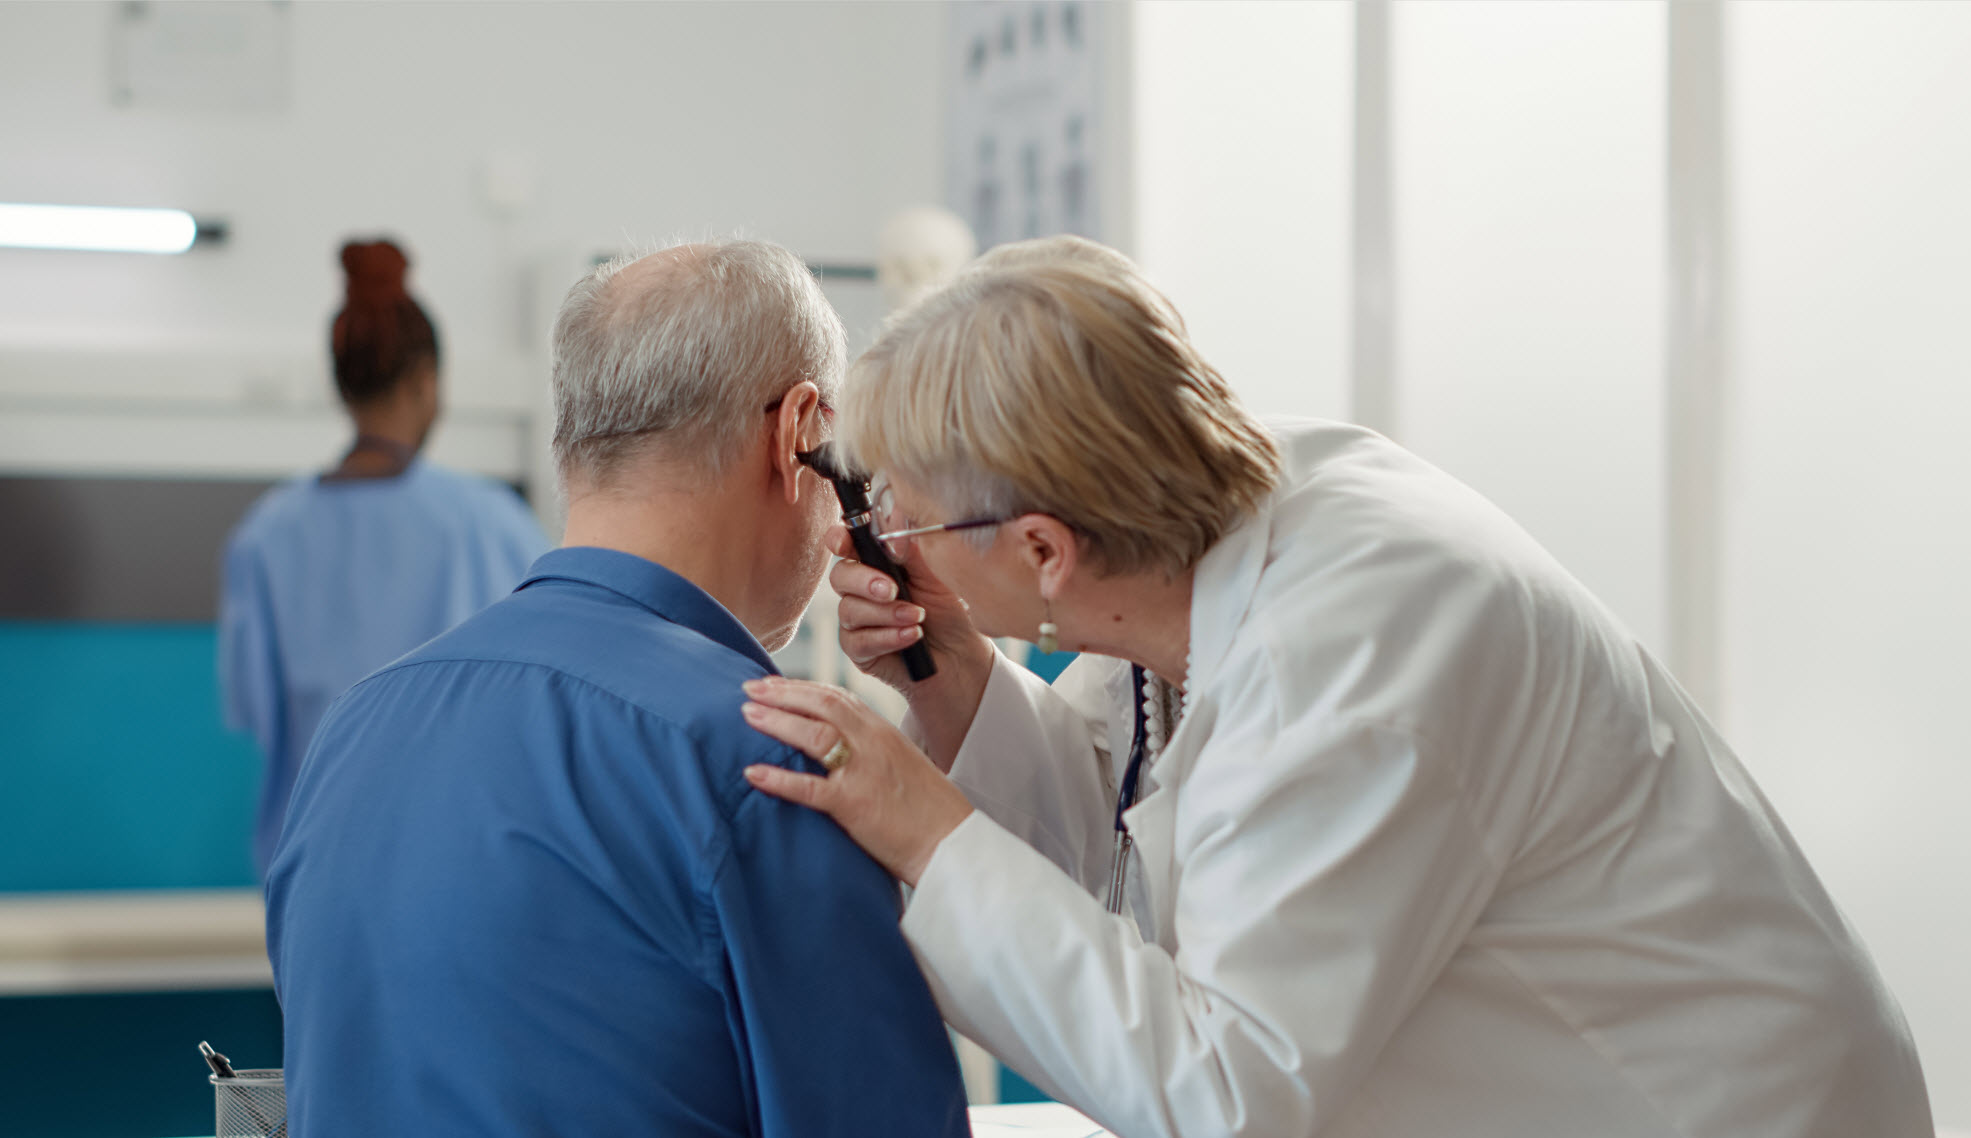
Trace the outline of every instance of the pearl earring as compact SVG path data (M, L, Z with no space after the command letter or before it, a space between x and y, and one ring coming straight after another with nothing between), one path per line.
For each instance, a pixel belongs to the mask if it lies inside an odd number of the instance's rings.
M1039 625L1036 647L1044 654L1051 654L1059 650L1058 627L1052 620L1051 601L1046 601L1045 619Z

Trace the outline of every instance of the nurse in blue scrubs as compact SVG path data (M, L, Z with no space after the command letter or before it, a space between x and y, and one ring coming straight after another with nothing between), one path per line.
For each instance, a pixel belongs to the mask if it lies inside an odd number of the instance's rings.
M418 455L439 412L439 341L434 325L406 288L407 258L394 243L347 243L340 253L348 284L344 305L332 323L331 346L336 386L354 427L354 440L336 467L283 482L256 502L232 534L224 555L218 667L228 723L253 734L266 760L252 846L261 875L279 834L298 765L326 705L359 680L511 591L548 543L520 498L503 484L429 464Z

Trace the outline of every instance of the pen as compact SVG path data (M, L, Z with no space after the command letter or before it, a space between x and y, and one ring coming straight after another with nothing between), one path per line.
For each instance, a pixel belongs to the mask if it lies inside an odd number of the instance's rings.
M207 1041L201 1041L197 1047L216 1077L224 1079L234 1079L239 1077L226 1056L213 1049ZM272 1124L250 1099L242 1099L242 1104L253 1118L256 1128L269 1138L286 1138L286 1118Z
M236 1074L227 1057L213 1049L207 1041L201 1041L197 1047L216 1076L223 1078L236 1078Z

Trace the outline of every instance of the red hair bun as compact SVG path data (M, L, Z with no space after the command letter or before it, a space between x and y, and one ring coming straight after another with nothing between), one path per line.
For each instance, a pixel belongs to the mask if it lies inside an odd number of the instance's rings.
M340 257L346 276L346 304L351 307L379 307L396 303L408 298L405 281L408 265L407 257L398 246L387 240L366 243L352 242L343 245Z
M345 302L331 324L330 344L337 386L345 402L355 406L391 393L399 381L426 360L435 367L440 356L436 328L406 289L407 257L398 245L390 240L350 241L342 246L339 256L347 277Z

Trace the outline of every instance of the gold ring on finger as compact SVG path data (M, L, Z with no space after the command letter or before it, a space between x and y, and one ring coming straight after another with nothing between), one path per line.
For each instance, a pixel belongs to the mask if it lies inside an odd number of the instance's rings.
M824 768L832 773L842 768L848 761L851 755L851 751L845 739L838 739L836 743L818 760Z

